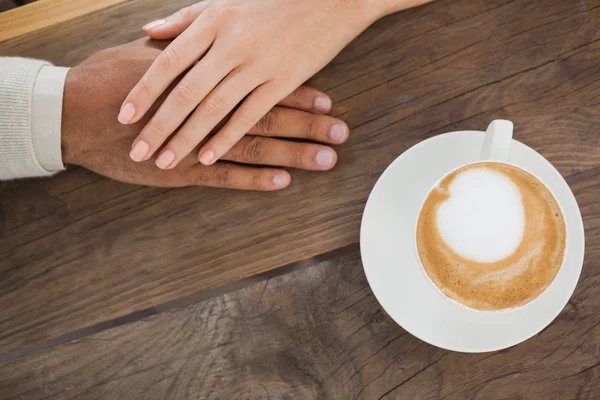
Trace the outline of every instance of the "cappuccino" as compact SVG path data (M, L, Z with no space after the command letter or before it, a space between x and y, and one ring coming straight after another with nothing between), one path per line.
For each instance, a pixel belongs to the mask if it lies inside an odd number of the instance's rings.
M449 174L430 192L423 205L418 219L416 234L417 249L423 268L431 280L446 296L474 309L485 310L503 310L523 305L540 295L554 280L562 264L566 243L566 232L564 218L556 200L550 192L538 179L518 167L496 162L482 162L465 166Z

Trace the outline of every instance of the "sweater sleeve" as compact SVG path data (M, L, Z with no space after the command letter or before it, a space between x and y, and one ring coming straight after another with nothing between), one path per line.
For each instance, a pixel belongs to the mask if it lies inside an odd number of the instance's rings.
M48 62L30 59L11 57L0 57L0 180L39 176L50 176L62 168L60 149L60 120L62 109L62 99L66 69L51 66ZM39 74L43 69L47 71L57 69L49 73ZM35 83L40 74L42 82Z

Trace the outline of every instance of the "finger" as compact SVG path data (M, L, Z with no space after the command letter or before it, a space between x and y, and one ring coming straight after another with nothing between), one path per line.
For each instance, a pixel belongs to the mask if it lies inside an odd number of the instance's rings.
M323 115L317 115L302 111L279 107L275 107L264 116L249 132L255 135L263 136L308 139L324 143L339 144L343 143L348 139L349 133L349 128L344 122L336 118Z
M254 136L245 136L227 153L221 158L225 160L233 161L242 163L297 168L307 170L329 170L337 163L337 155L334 150L326 146L309 143L301 143L271 138L266 138Z
M202 13L207 6L208 2L206 1L202 1L187 7L185 7L164 19L155 20L143 26L143 29L148 36L154 39L171 39L178 36L193 23L196 18Z
M315 113L326 114L330 112L332 107L332 99L324 93L308 86L301 86L293 92L278 104L280 106L302 110Z
M235 145L279 100L276 93L269 85L262 85L251 93L220 131L207 142L201 149L199 155L199 161L205 165L211 165Z
M150 158L154 153L181 124L185 119L196 107L232 69L232 64L227 64L224 58L211 51L205 58L190 70L169 94L164 102L143 129L134 141L130 155L134 161L144 161ZM218 108L215 100L206 106L214 110ZM177 160L181 159L186 154L182 154Z
M243 166L225 162L221 162L210 166L206 166L197 164L189 168L187 176L188 181L188 185L194 185L216 187L245 190L270 191L279 190L288 186L291 181L291 177L287 171L283 170L268 168L259 168Z
M156 161L156 165L160 168L172 168L195 148L211 131L220 121L224 119L235 106L253 89L260 83L254 83L255 79L244 71L234 70L201 102L191 116L163 149Z
M214 25L206 18L201 15L194 23L164 49L141 79L130 92L124 101L117 119L125 125L139 121L157 99L179 75L187 69L203 55L212 44L215 37Z

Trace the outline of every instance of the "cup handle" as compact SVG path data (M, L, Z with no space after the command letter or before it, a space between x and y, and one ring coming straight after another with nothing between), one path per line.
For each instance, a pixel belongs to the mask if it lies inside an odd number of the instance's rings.
M513 132L513 123L508 120L502 120L501 119L492 121L486 130L480 154L479 161L494 161L507 162L510 154L510 148Z

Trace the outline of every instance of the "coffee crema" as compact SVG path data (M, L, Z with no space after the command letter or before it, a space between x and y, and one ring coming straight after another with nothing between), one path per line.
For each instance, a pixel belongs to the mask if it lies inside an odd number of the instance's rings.
M514 308L525 304L536 298L552 283L562 264L566 243L566 230L563 215L553 195L538 179L520 168L497 162L482 162L461 167L447 175L429 194L422 207L417 224L416 238L418 251L424 270L437 287L447 296L471 308L482 310L498 310Z

